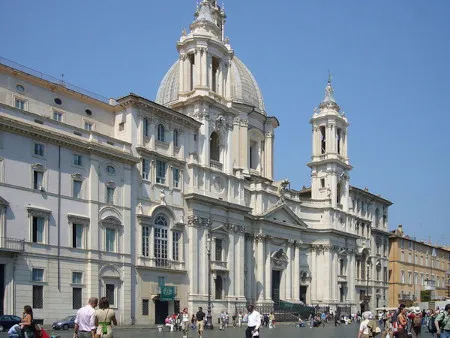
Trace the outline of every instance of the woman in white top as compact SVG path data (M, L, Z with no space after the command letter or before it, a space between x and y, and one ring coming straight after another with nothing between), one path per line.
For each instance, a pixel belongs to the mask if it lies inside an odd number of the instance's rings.
M189 319L188 309L186 308L184 308L182 312L182 321L181 326L182 324L183 337L187 337L187 334L189 329L189 325L190 317Z
M369 336L369 328L368 326L369 320L372 314L370 311L367 311L363 313L362 316L364 320L360 323L360 326L358 334L358 338L368 338Z

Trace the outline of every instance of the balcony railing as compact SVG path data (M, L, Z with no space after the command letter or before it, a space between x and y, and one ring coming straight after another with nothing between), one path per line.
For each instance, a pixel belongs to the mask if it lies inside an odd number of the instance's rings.
M338 282L347 282L347 276L345 275L338 275Z
M228 271L227 262L225 261L211 261L211 270L220 271Z
M151 262L150 266L153 267L169 269L174 270L184 270L184 262L177 261L173 260L158 258L151 258L150 261Z
M22 252L24 251L25 244L25 240L5 237L0 237L0 251Z
M218 161L212 160L210 160L210 167L222 171L223 167L223 164Z

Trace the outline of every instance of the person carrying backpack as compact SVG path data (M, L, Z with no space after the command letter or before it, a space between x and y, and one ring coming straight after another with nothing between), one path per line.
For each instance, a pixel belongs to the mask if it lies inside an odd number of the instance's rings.
M436 329L437 329L436 334L441 338L450 338L450 304L447 304L445 307L444 311L443 311L436 317L435 321Z
M419 307L414 307L411 309L411 313L407 316L411 321L410 333L411 333L412 338L418 338L420 335L422 323L422 316L421 311Z
M430 310L430 312L427 325L428 331L430 333L432 333L433 337L436 337L437 327L436 329L435 321L438 314L438 313L433 310Z

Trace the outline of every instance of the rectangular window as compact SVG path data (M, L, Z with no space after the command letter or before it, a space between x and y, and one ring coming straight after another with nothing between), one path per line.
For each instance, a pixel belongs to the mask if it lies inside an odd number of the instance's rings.
M93 129L93 124L90 122L85 121L84 124L84 129L88 131L92 131Z
M161 184L165 184L166 176L166 163L162 161L157 160L156 163L156 182Z
M81 198L81 195L82 181L77 180L73 180L73 193L72 197L75 198Z
M413 246L413 242L411 241L409 241L408 244L409 249L411 250Z
M402 250L401 255L401 261L404 262L405 260L405 254Z
M82 272L72 272L72 284L82 284Z
M73 163L73 165L80 166L82 166L82 155L78 154L73 154L73 159L72 157Z
M416 284L417 286L418 282L418 274L416 271L414 274L414 284Z
M44 225L45 219L42 217L33 216L32 221L32 242L37 243L44 243Z
M149 178L150 166L150 161L146 159L142 159L142 178L146 180L150 179Z
M149 120L146 118L144 118L143 121L143 135L144 137L148 137L149 135Z
M142 255L146 257L150 256L149 255L149 250L150 232L150 227L146 226L143 226L142 229Z
M215 239L215 260L218 261L222 261L223 242L221 239Z
M401 283L405 283L405 272L403 271L401 271Z
M176 167L172 168L173 183L173 187L176 188L180 187L179 186L179 179L180 177L179 172L179 168L174 168Z
M25 100L17 98L15 98L15 108L23 110L25 110L26 102Z
M35 155L39 156L44 157L45 153L45 145L40 143L35 143L34 146L34 155Z
M181 235L179 232L173 232L172 235L172 253L173 257L172 257L174 261L178 261L179 259L179 242Z
M83 248L83 226L80 224L73 224L72 235L72 247L75 248Z
M43 173L40 171L35 171L37 170L33 171L33 189L39 190L37 189L42 189L43 185Z
M320 181L321 188L325 188L325 179L323 178L321 178Z
M401 249L404 249L404 241L402 238L400 241L400 245Z
M32 271L32 281L37 282L43 282L44 280L44 269L37 268L33 268Z
M412 284L412 273L410 272L408 272L408 284Z
M33 301L33 308L36 309L42 309L43 307L43 286L41 285L33 285L32 297Z
M408 262L411 263L412 263L412 256L410 252L408 255Z
M107 187L107 190L106 203L110 204L114 204L114 196L115 188L113 187Z
M105 234L105 251L110 252L115 252L116 247L115 249L116 231L113 229L106 229Z
M149 314L149 299L143 299L142 302L142 315L144 316L148 316Z
M73 292L72 297L72 309L80 309L82 306L82 288L78 288L78 287L76 288L72 288Z
M110 305L111 306L115 306L115 285L113 284L106 284L106 292L105 297L107 298Z
M63 118L63 113L56 111L54 111L53 114L53 119L59 122L62 122Z

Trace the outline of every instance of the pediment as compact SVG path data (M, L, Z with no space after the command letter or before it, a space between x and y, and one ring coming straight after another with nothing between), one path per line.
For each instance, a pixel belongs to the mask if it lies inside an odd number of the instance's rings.
M307 229L308 225L299 217L284 203L270 208L260 216L265 220L272 222L294 226Z

